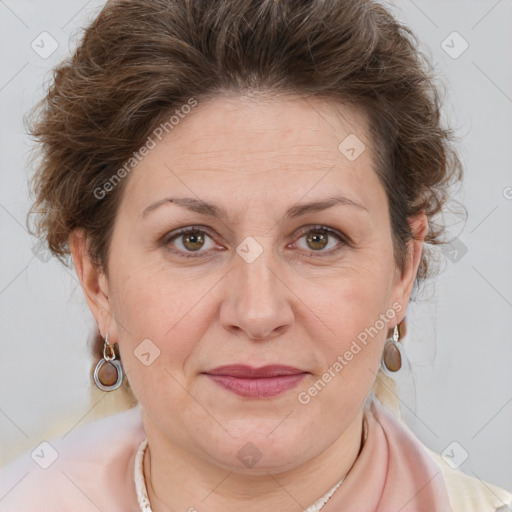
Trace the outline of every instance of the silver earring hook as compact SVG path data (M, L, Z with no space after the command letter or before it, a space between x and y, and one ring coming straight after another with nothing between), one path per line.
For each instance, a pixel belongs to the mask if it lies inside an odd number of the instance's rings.
M115 355L114 346L108 343L108 333L107 333L103 350L103 358L107 361L111 361L115 359ZM108 349L109 353L107 355L107 351Z

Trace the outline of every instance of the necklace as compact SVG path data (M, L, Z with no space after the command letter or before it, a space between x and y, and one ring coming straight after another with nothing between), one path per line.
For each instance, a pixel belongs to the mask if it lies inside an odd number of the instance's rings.
M147 492L143 469L143 465L144 455L147 444L147 439L145 438L141 443L138 449L135 460L134 479L136 491L140 512L152 512L152 510ZM321 510L334 493L339 488L345 477L344 477L339 481L324 495L307 508L304 512L317 512ZM367 433L367 429L366 420L363 423L363 444L366 439Z
M150 504L146 487L146 483L144 479L143 465L144 455L148 441L146 438L140 445L135 458L135 489L137 493L137 499L139 503L140 512L153 512ZM343 482L344 478L342 478L336 485L314 503L307 508L304 512L317 512L322 509L329 499Z

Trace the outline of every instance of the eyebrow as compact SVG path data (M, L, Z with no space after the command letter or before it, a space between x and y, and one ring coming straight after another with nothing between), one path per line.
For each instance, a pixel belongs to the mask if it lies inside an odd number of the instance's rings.
M197 213L221 219L225 221L229 218L227 211L223 208L217 205L199 199L186 197L178 198L168 197L154 203L145 208L142 213L142 217L146 217L146 215L163 205L169 203L176 204ZM321 211L332 207L336 205L342 205L351 206L369 213L368 209L362 205L344 196L334 196L324 200L293 205L286 212L283 218L293 218L313 212Z

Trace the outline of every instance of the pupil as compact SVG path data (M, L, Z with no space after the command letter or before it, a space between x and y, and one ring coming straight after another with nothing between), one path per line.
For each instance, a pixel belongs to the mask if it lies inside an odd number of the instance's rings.
M201 244L202 246L202 236L199 234L189 234L185 236L185 244L188 248L187 243L190 241L192 245L197 244ZM197 250L201 247L193 247L189 249L193 250Z
M320 248L320 249L325 247L327 242L327 238L325 234L323 233L315 232L317 233L311 234L308 237L308 243L316 244L320 244L320 247L315 247L316 249Z

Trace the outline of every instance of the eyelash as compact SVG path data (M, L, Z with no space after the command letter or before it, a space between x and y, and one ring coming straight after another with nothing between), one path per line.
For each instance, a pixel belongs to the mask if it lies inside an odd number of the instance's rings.
M298 240L311 231L321 231L326 232L329 236L333 236L341 242L341 245L328 251L309 251L308 257L324 257L324 255L332 255L338 252L344 248L344 246L349 246L351 245L347 238L340 233L324 225L315 225L302 229L297 233ZM165 246L169 246L170 242L188 233L202 233L207 235L211 238L213 238L209 233L209 232L200 226L189 226L171 234L172 236L164 236L161 243ZM180 250L170 249L172 252L180 257L187 258L193 258L202 257L201 253L208 252L206 251L197 251L197 254L186 252Z

